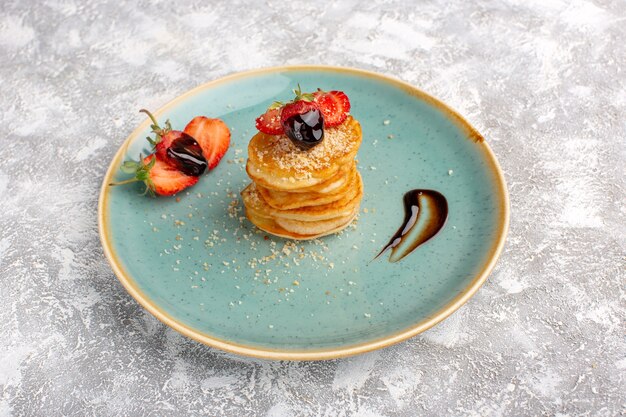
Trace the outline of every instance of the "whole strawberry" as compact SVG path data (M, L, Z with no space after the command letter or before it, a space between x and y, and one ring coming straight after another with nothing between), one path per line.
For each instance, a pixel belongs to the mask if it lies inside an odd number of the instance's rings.
M299 84L298 87L294 92L296 97L293 101L286 104L282 107L281 116L281 123L284 132L291 140L295 145L304 150L309 149L321 143L324 137L324 118L317 104L313 100L313 94L302 93Z

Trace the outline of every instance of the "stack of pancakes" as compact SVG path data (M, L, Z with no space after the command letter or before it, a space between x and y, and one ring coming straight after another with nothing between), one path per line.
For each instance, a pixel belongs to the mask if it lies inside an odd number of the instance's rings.
M248 148L248 159L246 169L253 182L241 192L247 217L259 228L271 234L294 239L311 239L337 232L346 227L357 216L363 193L363 184L356 166L355 157L362 140L360 124L350 116L340 125L325 129L323 142L308 150L302 150L295 146L286 135L273 136L260 132L251 139Z

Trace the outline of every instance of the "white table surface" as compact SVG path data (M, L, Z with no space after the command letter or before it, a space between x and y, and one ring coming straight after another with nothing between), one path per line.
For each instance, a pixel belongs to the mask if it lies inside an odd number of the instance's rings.
M626 193L626 2L617 0L531 1L320 1L148 2L27 0L2 2L0 9L0 277L0 416L161 416L172 415L281 416L399 416L622 415L626 410ZM167 328L142 309L120 286L103 255L96 227L97 194L105 169L118 146L140 120L139 107L156 108L198 84L235 71L284 64L327 64L358 67L392 75L430 92L461 112L484 134L501 162L510 189L512 210L510 235L499 264L479 293L444 323L402 344L349 359L312 363L274 362L237 357L200 345Z

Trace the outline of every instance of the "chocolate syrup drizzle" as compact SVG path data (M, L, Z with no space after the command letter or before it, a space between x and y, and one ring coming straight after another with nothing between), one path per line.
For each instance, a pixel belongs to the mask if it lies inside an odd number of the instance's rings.
M389 258L389 262L398 262L418 247L437 235L439 231L443 228L446 222L448 214L448 206L446 198L440 193L433 190L416 189L410 191L405 194L403 199L405 215L404 220L401 226L391 238L387 244L378 254L374 259L379 257L388 250L391 249L391 254Z

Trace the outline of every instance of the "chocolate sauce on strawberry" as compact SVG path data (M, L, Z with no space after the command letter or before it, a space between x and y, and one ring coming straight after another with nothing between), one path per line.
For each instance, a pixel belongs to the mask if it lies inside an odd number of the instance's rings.
M409 191L405 194L403 199L405 215L404 220L401 226L391 238L387 244L378 254L375 259L388 250L392 250L389 259L390 262L398 262L418 247L437 235L444 226L448 215L448 206L446 198L440 193L434 190L417 189Z
M202 149L196 140L188 134L182 133L182 137L175 139L167 150L167 155L174 164L178 170L189 176L199 176L207 169L207 161L203 154Z
M320 143L324 137L324 119L319 109L314 109L302 114L297 114L287 119L283 123L283 128L285 133L297 147L306 151Z

